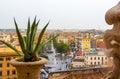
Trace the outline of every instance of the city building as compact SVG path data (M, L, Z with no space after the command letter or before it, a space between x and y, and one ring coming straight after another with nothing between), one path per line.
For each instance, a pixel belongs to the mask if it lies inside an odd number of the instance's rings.
M17 79L17 72L15 68L11 65L9 63L10 60L15 58L18 57L19 57L14 51L7 47L0 47L0 79ZM17 46L17 49L19 49L19 46Z
M102 37L96 40L96 47L99 48L106 49L106 46L105 46L103 38Z
M67 74L66 79L69 79L71 76L75 77L74 74L74 70L75 68L79 70L81 72L77 74L75 70L75 72L78 77L75 79L78 79L79 75L81 78L81 79L85 77L82 76L84 73L86 77L87 74L88 79L89 79L90 76L90 79L94 77L94 75L92 76L90 75L96 73L94 72L95 68L97 73L100 73L95 75L97 75L94 79L98 79L99 77L97 76L100 74L100 76L102 75L96 67L102 68L111 66L113 64L111 64L112 62L110 58L106 55L104 50L100 50L97 48L101 48L105 46L103 40L103 38L101 37L99 38L98 36L100 35L95 35L98 37L95 37L94 33L89 33L91 32L85 33L78 33L80 34L73 32L61 32L60 36L57 37L58 42L59 41L62 41L70 45L70 42L74 42L76 44L73 46L74 50L72 51L70 51L70 59L68 55L66 56L61 57L61 55L56 52L52 43L48 48L43 49L43 51L48 58L48 63L43 66L47 68L48 68L49 73L55 73L59 71L60 73L60 77L61 77L65 76L62 74L61 76L61 72L64 72L66 74L67 71L69 74ZM10 49L6 47L1 47L0 50L0 79L17 79L16 73L17 75L16 69L9 64L8 62L12 59L18 57L19 57L15 52ZM16 35L13 35L12 38L12 43L13 45L18 45L18 39ZM50 33L46 32L48 33L44 34L44 38L41 40L43 41L49 38ZM69 71L71 64L73 68L73 70ZM43 77L45 72L42 68L42 71L40 72L44 72L43 75ZM19 46L15 46L18 48L16 49L20 49L20 47ZM37 39L39 34L38 35L37 33L36 37ZM73 72L73 75L69 75L72 73ZM93 68L91 73L91 70L90 69ZM57 79L56 75L55 78L56 79ZM53 79L53 78L54 77L50 78ZM96 39L91 39L94 38ZM36 39L34 40L37 41ZM85 70L80 70L83 69ZM87 69L84 68L89 68ZM71 73L69 73L70 71ZM82 74L80 75L78 74ZM67 78L68 76L69 78ZM64 77L63 79L65 79ZM72 78L74 79L76 78ZM92 49L93 48L95 49ZM88 73L85 73L86 72ZM90 74L89 73L90 71ZM47 75L48 77L48 74Z
M82 38L81 43L82 51L87 50L91 48L90 46L91 46L90 38Z
M0 40L2 40L6 42L9 42L10 44L11 38L10 34L4 33L0 33Z
M112 65L109 63L113 63L111 61L113 60L109 58L106 54L106 52L100 49L101 50L94 50L96 49L93 50L88 53L86 53L85 57L85 61L87 66L97 66L106 67Z
M72 65L73 69L77 69L78 68L79 69L83 67L85 67L85 62L75 61L71 63L73 64Z
M82 48L81 46L81 42L82 38L80 37L75 37L75 46L77 49L78 50Z
M57 40L59 42L63 41L63 42L68 44L68 38L67 38L63 36L59 36Z

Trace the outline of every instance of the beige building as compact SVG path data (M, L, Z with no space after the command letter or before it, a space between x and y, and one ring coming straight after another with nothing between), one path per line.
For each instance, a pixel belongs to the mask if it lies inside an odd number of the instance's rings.
M3 40L7 42L10 42L11 38L10 34L2 33L0 33L0 40Z
M86 65L91 66L98 66L103 67L110 66L112 62L112 59L111 59L106 55L104 51L98 51L100 52L92 53L94 52L86 54L85 60L86 64Z
M58 42L63 41L63 42L68 44L68 38L67 38L63 36L59 36L57 39Z

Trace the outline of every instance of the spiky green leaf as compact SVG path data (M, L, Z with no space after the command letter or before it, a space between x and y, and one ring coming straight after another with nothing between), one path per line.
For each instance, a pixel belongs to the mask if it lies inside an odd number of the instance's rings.
M25 49L26 48L27 42L27 37L25 36L21 37L23 38L23 41L25 45Z
M36 16L32 24L31 28L30 39L30 43L29 48L30 52L33 52L33 47L34 41L33 34L35 33L33 33L36 29L37 31L36 22Z
M40 44L39 45L37 51L36 49L36 53L37 55L40 50L41 52L42 47L47 43L59 36L58 33L57 35L50 38L46 41L45 41Z
M27 28L27 32L26 36L27 34L26 43L26 50L30 50L29 49L30 36L31 31L29 30L31 30L30 27L30 17L28 20ZM28 52L29 51L27 51L27 52Z
M40 20L35 24L32 37L32 41L35 41L34 40L35 36L37 31L38 25ZM34 43L35 42L32 42L32 43L32 47L33 49ZM32 50L32 51L33 51L34 50Z
M23 54L13 46L10 44L1 40L0 41L0 42L4 44L16 52L18 55L23 56Z
M16 29L16 31L18 38L20 46L24 54L27 54L26 51L25 43L23 39L21 34L20 33L19 28L18 30L18 26L14 17L14 22Z
M34 53L36 53L36 51L37 51L41 41L44 33L45 32L48 25L49 25L49 21L41 31L39 35L37 43L34 50Z

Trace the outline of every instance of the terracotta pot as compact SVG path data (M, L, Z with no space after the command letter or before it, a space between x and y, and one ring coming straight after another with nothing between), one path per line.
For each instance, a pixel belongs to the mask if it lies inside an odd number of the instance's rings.
M18 79L40 79L40 71L42 67L46 62L47 64L47 59L43 58L40 59L42 60L31 62L24 62L16 61L19 59L14 59L10 61L10 64L14 66L15 67L17 71Z

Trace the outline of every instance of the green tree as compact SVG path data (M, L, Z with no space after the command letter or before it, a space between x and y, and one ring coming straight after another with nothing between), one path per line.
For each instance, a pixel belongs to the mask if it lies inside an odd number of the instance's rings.
M73 69L73 65L71 64L70 63L69 69L72 70Z
M73 40L72 42L70 42L69 46L71 47L69 48L74 48L75 46L75 42Z
M57 42L57 48L56 48L59 54L60 53L66 53L68 51L69 47L67 44L62 41L61 40L58 44Z
M56 38L53 39L53 44L57 52L62 54L63 53L68 53L66 52L70 49L69 48L68 44L63 42L63 41L58 42ZM54 34L51 36L54 37ZM59 35L58 33L57 35Z
M53 44L56 49L58 44L58 43L56 38L54 39L53 40ZM53 33L52 37L56 36L54 35Z

